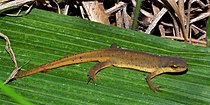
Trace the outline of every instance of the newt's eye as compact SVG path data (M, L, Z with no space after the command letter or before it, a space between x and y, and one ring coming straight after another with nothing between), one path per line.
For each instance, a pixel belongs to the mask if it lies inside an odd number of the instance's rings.
M173 68L177 68L179 66L175 65L170 66Z

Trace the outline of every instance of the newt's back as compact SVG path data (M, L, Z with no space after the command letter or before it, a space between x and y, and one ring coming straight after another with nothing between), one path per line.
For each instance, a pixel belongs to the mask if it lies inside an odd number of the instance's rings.
M105 50L106 54L109 54L110 58L109 57L110 62L112 62L114 66L127 68L131 68L139 70L144 71L149 68L158 68L160 66L161 58L162 58L161 56L147 53L135 51L123 49L115 48L110 48L112 49L107 49ZM148 72L153 72L151 71L146 71Z

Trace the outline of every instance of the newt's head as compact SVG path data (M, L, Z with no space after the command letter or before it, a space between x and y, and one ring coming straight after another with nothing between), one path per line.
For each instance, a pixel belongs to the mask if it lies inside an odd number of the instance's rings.
M188 67L186 61L182 58L175 57L171 57L167 56L167 58L165 55L164 59L165 60L160 62L162 62L161 65L162 67L167 69L166 73L167 72L182 72L186 70L187 70Z

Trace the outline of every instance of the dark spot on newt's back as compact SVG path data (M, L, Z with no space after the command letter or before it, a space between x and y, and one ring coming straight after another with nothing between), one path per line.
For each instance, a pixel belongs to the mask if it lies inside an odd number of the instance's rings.
M80 57L79 56L81 63L83 60L82 59L84 58Z

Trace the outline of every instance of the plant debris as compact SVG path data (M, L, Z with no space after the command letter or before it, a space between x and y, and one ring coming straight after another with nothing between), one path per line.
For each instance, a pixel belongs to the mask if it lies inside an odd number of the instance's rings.
M22 67L18 67L18 66L15 55L11 47L11 45L8 37L2 33L0 33L0 37L2 37L6 42L5 48L8 53L10 56L10 57L12 60L14 64L14 69L12 73L11 73L9 77L4 83L5 84L6 84L11 80L13 79L20 69Z
M210 14L209 11L209 0L185 0L187 1L181 0L177 0L176 4L171 5L170 2L175 0L167 0L168 4L166 4L166 0L163 4L161 1L143 0L142 3L142 8L140 17L138 30L142 32L145 32L149 34L155 34L161 37L176 40L180 40L184 41L185 40L183 31L185 30L186 32L186 41L187 41L195 45L206 46L207 44L206 32L207 26L207 21ZM169 8L169 5L174 6L172 5L177 5L178 8L174 9ZM185 28L182 28L182 24L183 26ZM183 19L183 23L181 23L182 21Z
M140 32L144 32L148 34L151 34L165 38L170 38L168 39L183 41L191 43L194 45L206 46L207 44L206 32L207 26L207 20L210 15L209 0L142 0L140 14L138 20L138 25L136 30ZM110 0L97 0L99 1L94 0L90 1L84 0L2 0L0 3L0 13L2 13L11 16L20 16L21 11L25 11L25 14L29 13L32 7L34 7L56 12L66 15L79 17L88 20L98 22L103 24L112 25L123 28L130 29L133 23L135 6L136 6L136 0L124 0L120 1ZM19 11L16 12L16 14L11 14L2 10L8 9L10 7L18 7Z

